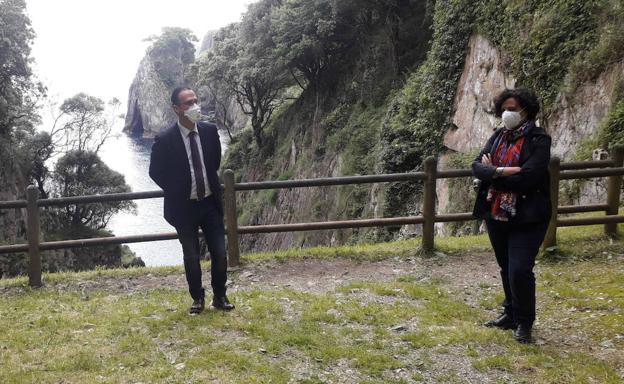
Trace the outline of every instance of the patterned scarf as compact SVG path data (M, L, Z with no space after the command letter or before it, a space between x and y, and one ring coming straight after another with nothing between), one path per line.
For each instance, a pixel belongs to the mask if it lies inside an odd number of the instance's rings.
M520 153L525 137L532 125L526 123L519 128L512 130L504 129L495 141L492 147L494 150L492 158L492 162L495 167L506 167L519 166ZM487 201L491 203L491 215L494 220L507 221L516 215L516 205L518 194L514 192L504 191L499 191L492 187L488 188Z

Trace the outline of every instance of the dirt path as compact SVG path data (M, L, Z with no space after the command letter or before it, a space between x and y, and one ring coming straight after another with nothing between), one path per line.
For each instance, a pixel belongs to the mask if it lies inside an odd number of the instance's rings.
M443 278L452 288L465 289L486 285L496 285L498 281L498 271L493 258L488 252L460 256L449 256L441 254L431 258L390 259L376 262L359 262L345 259L329 260L307 259L298 260L253 262L231 270L229 274L228 291L233 297L238 290L254 289L266 287L287 287L292 289L315 293L321 293L334 290L337 286L359 281L392 281L407 275L414 276L418 279ZM130 293L147 291L164 287L186 289L186 281L183 273L165 275L148 273L144 275L129 277L100 277L92 279L76 280L46 284L45 289L50 289L66 291L71 290L104 290L111 293ZM0 289L6 292L24 289L5 287ZM205 277L210 275L204 272Z

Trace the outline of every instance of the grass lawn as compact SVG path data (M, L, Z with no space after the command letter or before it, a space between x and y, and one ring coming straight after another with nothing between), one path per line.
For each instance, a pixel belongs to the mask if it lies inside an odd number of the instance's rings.
M188 316L189 301L180 267L110 270L44 275L45 288L34 290L25 287L26 278L0 280L0 383L464 383L623 383L624 375L624 241L612 241L600 235L600 227L560 229L560 248L551 254L542 255L536 268L538 283L538 317L535 345L517 344L509 332L484 328L480 324L497 313L502 296L486 237L436 238L438 254L424 257L417 252L418 240L335 248L319 248L243 256L245 267L232 273L231 298L238 308L230 313L207 310L199 316ZM313 268L338 261L355 272L338 277L316 273ZM138 284L139 289L126 289L127 284ZM163 284L140 285L150 280Z

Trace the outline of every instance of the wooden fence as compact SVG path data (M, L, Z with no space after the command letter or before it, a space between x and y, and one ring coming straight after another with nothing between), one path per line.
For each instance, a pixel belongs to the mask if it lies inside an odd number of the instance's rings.
M452 170L438 170L436 158L430 157L424 161L423 172L275 181L236 183L232 169L223 173L224 185L224 208L228 248L229 265L236 266L240 264L239 235L278 232L287 232L404 225L409 224L423 224L422 249L428 251L434 250L434 227L436 222L457 222L475 220L470 212L436 214L436 181L442 179L472 177L471 171L466 169ZM424 182L422 214L417 216L284 224L238 226L236 200L236 192L270 189L296 188L389 182L418 182ZM559 158L553 157L550 164L551 184L551 194L553 214L543 246L551 247L556 245L557 227L604 224L605 233L612 236L617 235L617 223L624 222L624 215L618 215L624 162L624 147L616 147L613 151L613 156L608 160L560 163ZM91 246L111 245L177 239L176 232L167 233L40 242L39 207L46 207L105 202L134 200L163 197L163 191L157 191L39 199L36 186L28 186L25 200L0 202L0 209L26 209L27 243L0 246L0 254L29 252L29 285L35 287L42 286L40 251ZM608 176L607 199L605 204L569 206L559 206L559 184L561 180L592 178ZM591 217L558 218L558 214L563 214L604 211L607 216Z

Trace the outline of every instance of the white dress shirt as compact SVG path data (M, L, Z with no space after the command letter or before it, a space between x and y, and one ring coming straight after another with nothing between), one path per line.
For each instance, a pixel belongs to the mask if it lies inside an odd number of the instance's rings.
M192 131L186 128L178 121L178 127L182 137L185 146L191 174L191 188L190 199L197 200L197 192L196 181L192 158L191 152L190 135L191 132L197 132L196 139L196 143L199 151L199 155L201 162L201 166L205 188L205 197L211 196L211 191L208 182L203 155L203 152L196 123Z

